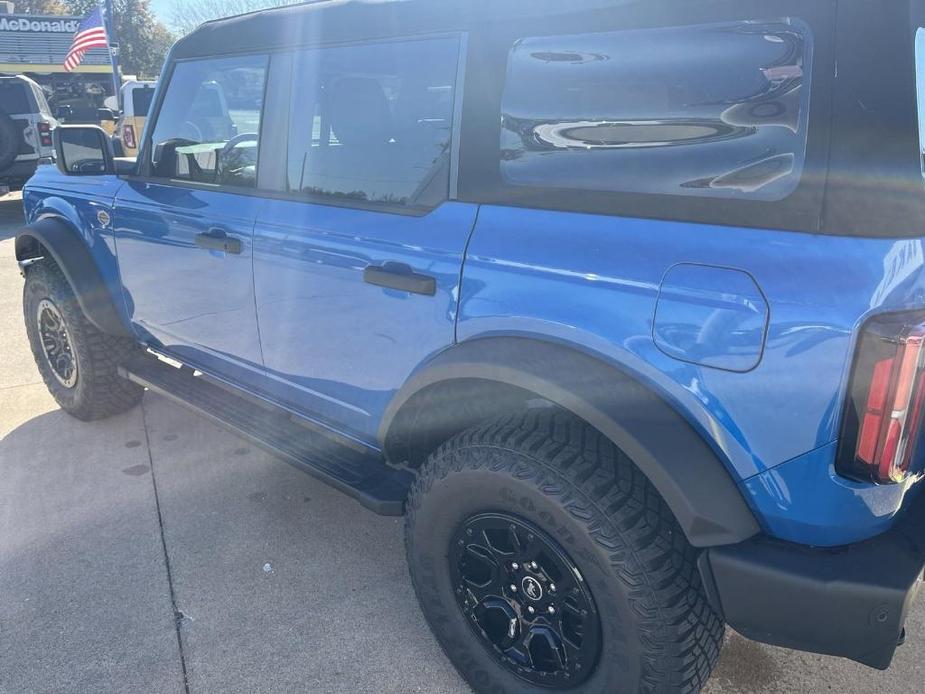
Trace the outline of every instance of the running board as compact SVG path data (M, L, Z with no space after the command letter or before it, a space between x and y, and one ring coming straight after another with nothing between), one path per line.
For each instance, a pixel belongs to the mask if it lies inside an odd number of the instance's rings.
M189 367L176 368L149 355L141 355L118 369L120 375L176 402L214 421L355 499L365 507L380 515L399 516L403 514L405 497L413 481L413 473L388 466L381 457L342 445L294 420L288 411L258 404L252 400L232 393L195 374Z

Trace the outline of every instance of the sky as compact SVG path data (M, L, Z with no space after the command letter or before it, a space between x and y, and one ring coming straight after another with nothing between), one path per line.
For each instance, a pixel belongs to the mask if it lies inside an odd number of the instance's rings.
M151 0L150 5L157 18L163 23L169 25L171 17L171 9L173 0Z

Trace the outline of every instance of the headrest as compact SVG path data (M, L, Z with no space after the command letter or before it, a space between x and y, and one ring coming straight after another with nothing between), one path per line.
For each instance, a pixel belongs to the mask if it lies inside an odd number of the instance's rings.
M339 79L332 83L328 89L328 114L334 134L341 144L383 144L388 142L391 136L392 117L388 101L382 88L378 81L370 78L349 77Z

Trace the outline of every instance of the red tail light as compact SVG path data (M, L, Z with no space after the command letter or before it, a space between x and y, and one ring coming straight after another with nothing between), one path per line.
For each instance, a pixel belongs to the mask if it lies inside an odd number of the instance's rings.
M49 123L43 122L39 122L37 126L41 146L49 147L53 146L53 143L51 133L51 127Z
M134 129L132 125L128 124L123 127L123 139L126 146L127 147L132 149L136 148L136 141Z
M840 474L857 479L885 484L902 482L909 474L913 460L925 402L925 323L895 315L873 320L867 324L861 337L850 383L850 391L844 419L836 467Z

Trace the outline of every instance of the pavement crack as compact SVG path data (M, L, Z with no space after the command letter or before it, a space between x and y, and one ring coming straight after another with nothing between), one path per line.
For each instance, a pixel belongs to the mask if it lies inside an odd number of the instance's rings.
M40 379L39 381L0 386L0 390L10 390L12 389L29 387L30 386L43 385L43 383Z
M149 435L144 400L140 404L146 447L151 473L151 478L157 515L160 536L174 621L175 630L180 660L184 690L185 694L189 694L190 690L181 629L184 615L177 605L176 595L170 561L165 537L162 514Z

